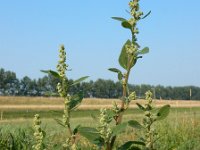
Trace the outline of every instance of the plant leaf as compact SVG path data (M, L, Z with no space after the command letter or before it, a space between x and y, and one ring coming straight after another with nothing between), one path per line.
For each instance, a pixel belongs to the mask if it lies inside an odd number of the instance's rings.
M132 25L126 20L127 21L123 21L121 25L125 28L132 30L130 29L132 29Z
M80 103L82 102L83 98L83 92L82 91L77 94L73 96L72 97L69 104L69 109L71 110L77 108Z
M141 18L142 19L144 19L151 14L151 11L149 11L146 15Z
M123 76L122 72L118 69L114 68L109 68L108 70L113 72L118 73L118 80L122 80Z
M107 70L117 73L122 72L118 69L114 68L110 68Z
M121 17L111 17L112 19L123 22L124 21L125 21L127 20Z
M41 70L41 72L45 73L50 74L55 77L57 78L61 78L59 74L55 71L49 70Z
M61 120L54 118L55 121L60 125L65 128L66 127Z
M123 74L122 73L118 73L118 80L121 81L123 77Z
M138 129L142 129L143 127L138 121L134 120L130 120L129 122L128 120L128 125L134 128Z
M146 111L146 110L141 104L137 103L136 104L140 110L145 111Z
M117 135L125 131L128 125L128 123L126 122L119 124L113 127L112 132L113 136Z
M134 144L137 145L145 146L145 143L144 142L136 141L129 141L125 143L116 150L141 150L141 148L134 146L133 147Z
M150 48L146 47L141 50L136 53L138 54L145 54L149 53L149 49Z
M78 134L78 131L81 126L79 125L78 125L74 128L73 132L74 136L77 132Z
M116 115L112 110L107 110L107 114L109 117L109 119L110 117L112 122L112 118Z
M170 109L170 105L165 105L163 106L159 109L157 115L156 113L157 119L157 120L161 120L166 118L168 116Z
M74 81L73 82L70 86L73 86L83 81L89 77L90 76L85 76L83 77L82 77Z
M121 53L119 57L119 61L118 59L120 65L122 65L120 66L127 70L128 58L128 56L126 50L126 45L131 45L131 41L129 40L128 39L122 48Z
M79 127L78 132L79 134L80 132L80 136L81 135L90 141L90 142L99 146L102 145L103 141L104 142L102 138L101 138L99 133L98 133L97 129L90 127Z

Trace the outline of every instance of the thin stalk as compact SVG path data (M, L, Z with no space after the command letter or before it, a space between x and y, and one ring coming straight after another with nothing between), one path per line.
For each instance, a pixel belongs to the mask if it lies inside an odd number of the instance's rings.
M72 131L70 121L70 116L71 118L70 114L70 111L68 111L67 114L69 118L68 117L68 121L67 128L70 135L71 138L73 134Z
M125 78L123 84L123 91L122 96L124 99L127 95L127 89L129 76L130 74L132 61L135 59L132 57L130 62L129 63L127 71L125 75ZM120 124L122 121L123 115L125 108L125 101L123 100L122 99L121 104L120 112L117 118L116 119L116 125ZM114 136L111 140L110 149L107 150L112 150L113 147L116 140L117 136Z

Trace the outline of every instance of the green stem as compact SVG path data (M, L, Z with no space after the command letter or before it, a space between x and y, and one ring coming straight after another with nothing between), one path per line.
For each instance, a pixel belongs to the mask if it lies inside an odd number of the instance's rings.
M127 72L126 72L124 81L123 86L123 92L122 96L124 99L127 95L127 89L129 76L130 74L132 61L135 59L132 57L128 65ZM120 114L119 112L117 119L116 117L116 125L120 124L122 121L123 115L125 108L125 102L123 99L121 102ZM115 142L117 137L115 135L111 140L110 146L110 150L113 148Z

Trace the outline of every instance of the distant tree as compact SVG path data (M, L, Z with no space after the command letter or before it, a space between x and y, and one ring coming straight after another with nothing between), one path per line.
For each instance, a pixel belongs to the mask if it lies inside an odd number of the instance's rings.
M47 94L47 90L48 92L51 88L49 84L49 80L48 76L44 76L43 78L39 78L37 81L37 90L38 96L43 96Z
M30 96L34 94L32 93L37 93L36 89L34 89L35 91L34 90L33 92L34 84L35 84L37 83L33 83L36 81L32 81L28 76L23 77L20 81L20 93L19 91L20 95L25 96Z
M43 77L36 80L33 80L27 76L26 76L20 80L17 78L15 73L10 71L6 71L2 68L0 68L0 95L6 95L29 96L58 96L56 87L59 79L49 74L49 75ZM138 98L145 98L144 94L147 90L151 90L154 95L153 97L156 99L167 99L171 100L175 99L182 100L200 100L200 87L193 86L177 87L173 87L169 86L165 87L161 85L153 86L144 84L140 85L135 85L129 84L129 88L130 92L135 91ZM84 97L111 98L118 98L122 95L121 82L115 82L110 80L99 79L95 81L83 82L71 87L69 93L74 94L81 90L84 94ZM70 79L69 82L73 84L73 80Z
M0 93L4 95L17 95L18 93L19 84L19 80L16 78L16 74L14 72L8 71L3 70L5 69L0 69Z

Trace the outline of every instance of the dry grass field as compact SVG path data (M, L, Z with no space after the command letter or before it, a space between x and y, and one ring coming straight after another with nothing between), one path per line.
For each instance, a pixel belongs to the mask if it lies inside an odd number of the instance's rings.
M20 110L58 110L63 109L63 101L61 98L49 97L10 97L0 96L0 110L7 110L11 109ZM113 100L120 104L120 100L116 99L107 99L91 98L87 98L85 99L84 99L82 104L79 107L79 109L84 110L92 110L102 108L108 108L112 107ZM192 107L200 107L200 101L193 101L175 100L154 100L154 106L159 107L166 104L170 104L172 108L173 107L189 108ZM138 106L134 105L138 102L142 104L145 103L145 100L136 100L131 102L130 107L131 108L135 108Z

